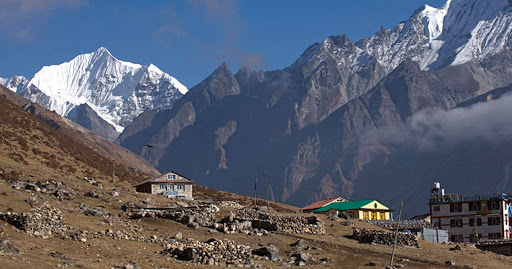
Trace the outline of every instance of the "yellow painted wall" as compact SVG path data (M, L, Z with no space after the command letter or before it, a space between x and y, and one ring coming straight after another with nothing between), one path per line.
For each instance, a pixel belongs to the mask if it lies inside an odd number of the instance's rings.
M358 210L358 214L357 215L359 219L366 220L390 220L390 214L389 212L385 212L378 210Z
M352 216L355 218L362 220L390 220L390 212L379 210L347 210L346 213L349 214L352 212ZM334 209L331 209L327 212L332 213L334 213L338 211ZM384 217L383 219L381 213L383 213ZM376 215L376 219L374 218Z

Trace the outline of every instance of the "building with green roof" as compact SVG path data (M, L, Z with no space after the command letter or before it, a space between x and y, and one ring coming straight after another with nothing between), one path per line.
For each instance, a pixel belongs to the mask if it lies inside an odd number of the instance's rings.
M314 211L316 213L320 213L339 214L343 212L347 214L352 218L364 220L391 220L391 215L392 209L377 200L362 200L358 201L337 202L328 204L325 206Z

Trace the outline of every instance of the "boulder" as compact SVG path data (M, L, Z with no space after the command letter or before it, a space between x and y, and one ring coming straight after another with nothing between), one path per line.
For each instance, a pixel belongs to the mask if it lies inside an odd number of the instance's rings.
M275 262L277 262L281 260L281 259L278 248L275 246L271 244L270 244L266 246L258 249L253 250L252 253L254 255L262 256L267 257L270 261Z
M0 253L8 255L17 255L19 254L19 250L13 246L13 244L11 238L8 237L0 239Z
M154 199L147 197L142 199L142 203L147 205L150 206L154 206L156 203Z
M135 203L131 202L127 202L121 206L121 210L126 211L126 210L131 208L136 209L140 209L141 207L141 206Z

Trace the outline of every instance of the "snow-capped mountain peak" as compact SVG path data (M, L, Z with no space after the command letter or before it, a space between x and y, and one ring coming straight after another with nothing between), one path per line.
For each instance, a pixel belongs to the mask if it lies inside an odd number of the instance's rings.
M437 8L426 5L424 7L422 12L421 10L421 16L423 17L423 21L425 29L425 35L428 37L429 41L433 41L441 35L443 31L443 27L444 19L447 13L450 4L450 0L441 8Z
M345 38L343 43L332 42L333 38L329 37L320 44L312 46L305 51L298 62L306 63L312 61L311 66L318 66L319 63L328 58L335 58L339 65L344 66L349 64L353 67L351 71L357 72L365 69L373 63L378 62L389 73L407 58L419 63L422 70L438 69L450 65L456 65L471 61L478 61L503 51L512 41L512 4L507 0L448 0L443 6L438 8L426 5L417 10L407 21L401 23L395 27L387 30L383 28L374 35L354 43Z
M7 88L14 92L17 92L19 88L20 89L23 88L28 82L28 81L25 77L21 76L13 76L9 78L0 78L0 84L4 85Z
M79 55L67 62L57 65L45 66L27 83L15 90L26 97L38 102L66 117L77 105L88 104L102 118L111 124L120 132L136 117L143 112L155 108L169 108L189 90L175 78L164 72L152 64L146 66L116 59L104 46L93 52Z

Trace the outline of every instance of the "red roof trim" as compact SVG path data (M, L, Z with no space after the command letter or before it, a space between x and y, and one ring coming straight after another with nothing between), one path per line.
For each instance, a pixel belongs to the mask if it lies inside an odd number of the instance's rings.
M320 208L339 199L340 198L333 198L335 199L331 199L318 201L302 208L302 210L311 210Z

